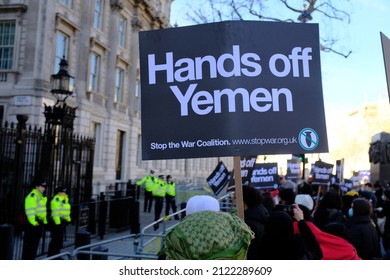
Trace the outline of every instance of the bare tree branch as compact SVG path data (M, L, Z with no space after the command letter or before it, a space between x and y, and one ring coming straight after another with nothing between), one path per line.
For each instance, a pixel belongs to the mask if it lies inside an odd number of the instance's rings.
M288 0L279 0L279 9L284 7L296 16L295 20L291 18L284 19L276 16L272 16L272 12L267 9L271 6L276 8L277 4L275 0L271 1L261 0L205 0L203 5L199 8L190 8L187 14L190 20L196 23L204 23L221 21L226 20L242 20L255 19L268 21L287 22L300 22L304 23L312 20L315 13L317 23L323 19L327 19L350 23L350 18L349 13L344 10L337 8L336 4L329 0L306 0L302 2L302 6L295 6L298 1ZM332 52L346 58L351 54L351 50L346 54L335 49L337 44L335 40L327 38L321 38L324 43L321 44L321 50L327 52ZM351 2L348 0L337 0L338 5ZM332 39L332 34L327 35Z
M348 25L350 22L350 18L349 14L344 11L340 10L336 8L330 4L326 2L319 5L315 8L315 12L316 11L323 14L325 16L329 18L338 20L342 21L347 20ZM321 10L323 6L325 9L326 10ZM324 11L327 10L329 10L329 12Z
M332 52L342 56L345 58L349 58L347 57L353 52L351 51L350 51L346 54L344 54L335 50L331 48L325 47L321 45L321 50L325 52Z

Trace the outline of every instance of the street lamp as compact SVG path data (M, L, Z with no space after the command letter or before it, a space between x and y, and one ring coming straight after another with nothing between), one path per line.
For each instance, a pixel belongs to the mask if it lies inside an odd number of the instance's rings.
M60 68L57 74L53 74L50 79L51 89L51 93L56 97L56 102L52 107L44 104L45 126L45 142L42 153L41 171L45 178L50 182L52 187L57 186L71 186L72 174L73 130L77 107L71 107L66 104L66 99L73 94L74 86L74 78L68 72L68 63L64 56L59 63Z
M51 75L50 83L51 85L51 93L55 96L57 101L54 106L47 106L45 103L45 112L46 122L50 127L53 125L60 125L65 128L73 130L73 123L75 116L75 112L77 108L72 108L66 104L66 99L73 94L74 88L74 77L68 73L68 63L64 56L59 63L60 68L57 74Z
M301 13L297 19L299 21L303 23L305 23L311 20L312 20L312 18L311 13L307 11L306 6L306 4L302 5L304 6L303 12Z
M57 99L57 103L61 102L64 103L67 98L71 95L72 95L74 88L74 77L70 76L68 72L68 63L64 56L59 63L60 68L57 74L55 74L51 75L51 92Z

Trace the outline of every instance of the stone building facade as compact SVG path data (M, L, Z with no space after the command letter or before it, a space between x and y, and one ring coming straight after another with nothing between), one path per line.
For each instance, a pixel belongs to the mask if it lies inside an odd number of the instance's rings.
M177 181L207 183L204 181L221 159L231 171L232 159L211 158L143 161L141 157L140 85L139 80L138 32L144 30L169 28L170 7L173 0L0 0L0 122L15 122L18 114L28 115L28 125L43 125L45 120L43 115L44 105L54 105L55 98L50 91L50 76L58 72L60 59L64 56L69 64L68 72L75 77L75 90L73 95L67 99L68 106L77 107L74 133L94 137L96 141L93 184L95 193L106 190L108 185L123 184L129 180L134 181L149 173L152 168L158 174L171 174Z

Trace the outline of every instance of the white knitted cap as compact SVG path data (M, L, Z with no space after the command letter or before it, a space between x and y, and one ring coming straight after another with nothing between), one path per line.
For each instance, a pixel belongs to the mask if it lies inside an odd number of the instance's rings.
M313 210L314 202L311 196L307 194L297 194L295 198L295 202L296 204L300 204L306 206L311 212L312 208Z
M208 210L215 211L220 211L220 206L218 200L213 197L206 195L198 195L191 197L188 201L186 207L186 215L188 215L196 212Z

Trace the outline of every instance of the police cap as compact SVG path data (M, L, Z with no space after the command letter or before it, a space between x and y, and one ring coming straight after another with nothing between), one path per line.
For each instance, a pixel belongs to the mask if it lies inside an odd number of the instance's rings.
M67 188L65 187L57 187L56 189L56 193L62 192L66 193L67 192Z

